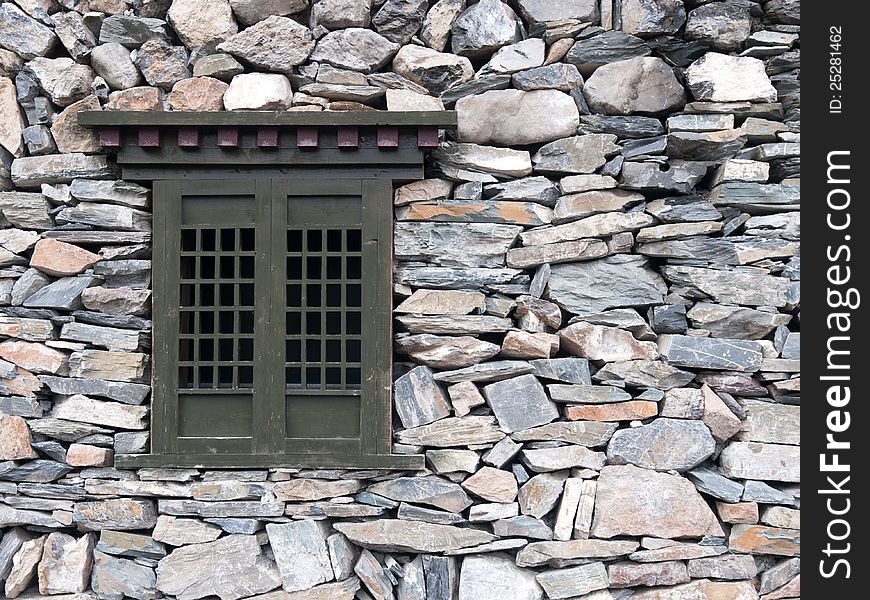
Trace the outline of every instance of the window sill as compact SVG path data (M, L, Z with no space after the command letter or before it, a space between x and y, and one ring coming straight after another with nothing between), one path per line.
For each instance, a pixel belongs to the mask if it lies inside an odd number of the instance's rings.
M425 457L421 455L320 455L316 454L296 455L278 454L274 455L194 454L120 454L115 457L115 468L207 468L211 469L272 468L325 468L418 470L425 468Z

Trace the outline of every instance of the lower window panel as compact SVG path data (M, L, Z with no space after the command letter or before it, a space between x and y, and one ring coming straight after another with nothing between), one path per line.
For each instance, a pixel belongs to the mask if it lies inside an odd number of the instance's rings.
M251 438L253 434L253 398L251 394L198 394L194 395L178 394L178 436L183 437L224 437Z
M313 394L311 395L295 395L286 397L286 437L291 438L360 438L360 397L352 395L329 395Z

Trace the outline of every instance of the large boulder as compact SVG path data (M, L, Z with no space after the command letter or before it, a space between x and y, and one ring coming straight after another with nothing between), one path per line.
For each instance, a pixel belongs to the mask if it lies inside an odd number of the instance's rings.
M481 0L461 13L451 27L451 45L453 53L472 58L484 58L501 47L519 41L521 36L519 19L510 7L500 0Z
M548 142L573 135L579 125L579 114L573 98L557 90L520 91L522 90L494 90L460 99L455 105L458 116L458 141L482 144L509 145L524 145Z
M180 40L190 49L202 49L208 52L213 51L218 44L228 39L238 32L238 27L233 17L232 9L228 0L173 0L167 15L169 22L175 30Z
M287 17L271 16L235 35L218 45L218 50L226 52L260 69L283 73L292 73L294 67L305 62L316 46L310 30L306 27Z
M325 62L336 67L369 73L377 70L388 62L396 53L401 46L371 30L359 28L349 28L331 32L319 40L314 51L310 57L312 61Z
M607 64L597 69L584 85L584 95L590 107L596 112L613 115L627 115L635 113L645 113L656 114L680 109L686 102L684 90L671 69L662 59L655 57L638 57Z

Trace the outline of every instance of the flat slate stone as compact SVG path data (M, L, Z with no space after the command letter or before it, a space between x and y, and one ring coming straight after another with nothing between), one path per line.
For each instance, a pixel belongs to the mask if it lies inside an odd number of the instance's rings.
M720 466L723 475L734 478L767 481L800 482L800 448L796 446L750 442L733 442L724 448L719 458Z
M548 423L558 418L559 414L555 404L550 401L543 387L534 375L527 374L489 384L483 388L482 392L497 418L502 429L509 432L525 429Z
M394 405L404 426L409 428L427 424L450 415L450 408L446 396L433 377L433 372L427 367L420 365L394 382Z
M617 431L611 439L607 449L608 464L633 464L640 467L662 471L672 471L682 472L692 469L713 454L716 444L708 428L701 421L663 418L657 418L649 424Z
M328 582L335 579L329 556L323 531L316 521L304 520L292 523L282 524L270 523L266 525L266 530L281 576L284 590L290 592L308 589L318 584Z
M535 577L550 599L558 599L571 598L607 588L609 583L606 569L603 562L590 562L592 563L570 568L544 571Z
M761 366L763 358L762 349L758 342L742 340L676 335L661 335L658 340L659 350L668 363L681 367L702 369L756 372Z
M495 418L490 416L466 416L462 417L449 417L424 426L401 431L396 434L396 438L399 443L420 446L445 447L461 447L480 444L487 444L497 442L505 437L505 433L501 431Z
M698 467L688 472L686 476L694 483L697 489L701 492L728 503L736 503L740 501L743 495L744 490L744 486L740 483L723 476L717 472L707 468Z
M458 513L469 507L473 503L464 490L457 484L433 475L424 477L403 477L375 484L369 487L367 491L399 502L409 502L428 505L444 510Z
M499 381L531 373L534 369L527 361L492 361L461 369L437 373L434 375L435 380L447 383L457 383L465 381L470 381L480 383Z
M480 530L461 528L453 526L432 524L416 521L382 519L357 523L345 522L335 524L334 528L345 535L352 543L373 550L388 552L411 552L432 553L476 546L493 541L495 536Z
M598 421L576 421L570 422L560 421L512 433L510 438L518 442L535 441L548 441L565 442L582 446L592 447L603 446L610 440L613 434L618 429L618 424Z

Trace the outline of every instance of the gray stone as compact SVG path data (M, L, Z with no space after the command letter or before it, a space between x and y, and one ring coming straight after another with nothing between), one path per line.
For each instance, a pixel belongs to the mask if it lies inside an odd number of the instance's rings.
M521 90L557 90L565 92L581 88L584 79L575 65L561 63L550 64L514 73L512 80L513 86Z
M429 47L439 52L444 50L448 41L452 24L466 7L466 0L440 0L434 3L426 14L419 35L420 39Z
M12 559L12 563L5 584L5 594L7 598L14 598L20 595L28 586L36 574L38 565L42 555L47 535L39 538L25 541Z
M223 600L234 600L254 594L267 592L281 585L279 574L274 564L264 556L255 536L230 535L213 542L191 545L176 549L173 553L161 560L157 567L157 588L163 593L176 596L181 600L192 600L212 595L218 596Z
M635 231L650 225L654 223L654 219L645 213L638 211L631 212L612 212L593 215L580 220L570 222L552 227L542 228L524 232L520 236L524 246L536 246L546 244L553 244L573 240L581 240L585 238L611 236L618 233Z
M408 222L395 224L395 255L397 259L406 261L423 260L446 266L463 266L478 267L503 265L505 252L514 242L522 229L520 226L484 223L413 223Z
M142 73L148 84L169 91L178 82L191 76L187 66L188 56L186 49L182 46L174 46L163 40L156 39L145 42L138 50L135 55L134 64Z
M504 433L499 430L495 418L490 416L467 416L459 418L448 418L437 421L431 424L398 432L395 437L399 443L421 446L444 447L459 447L480 444L488 444L497 442L505 437Z
M89 66L75 63L72 59L66 57L51 59L39 57L34 59L27 64L26 72L32 75L41 88L54 104L65 107L86 97L90 92L90 88L95 75Z
M609 386L595 386L586 384L580 385L574 385L554 384L548 386L551 398L557 402L562 402L588 404L602 404L627 401L632 399L632 396L621 389Z
M5 219L14 226L24 229L32 229L41 230L53 228L53 220L48 214L50 205L42 194L38 193L18 192L0 192L0 211Z
M730 181L722 183L714 188L710 199L714 206L726 206L738 208L750 214L764 214L776 211L799 210L800 206L800 190L799 186L786 183L774 184L764 184L749 182Z
M540 378L563 382L571 384L591 384L591 378L587 359L567 357L568 358L542 359L532 360L530 363L534 369L533 374Z
M428 367L420 366L396 380L394 384L394 406L404 426L409 428L427 424L449 415L450 411L448 402L443 392L433 378L433 373Z
M746 141L740 130L724 130L712 132L673 132L668 135L666 153L668 157L675 159L681 159L697 161L722 161L734 157L743 147Z
M624 115L637 112L644 113L659 113L681 108L685 103L685 96L682 85L676 79L671 68L660 59L651 57L639 57L608 64L601 67L586 81L584 92L587 102L594 111L607 114Z
M687 476L695 485L698 490L713 497L729 503L735 503L740 501L745 487L739 483L722 476L718 472L705 468L698 467L689 472Z
M93 563L94 536L90 534L85 535L78 539L60 532L53 532L47 537L43 550L43 554L38 566L39 592L44 595L70 593L76 594L83 592L87 589Z
M55 33L69 53L77 61L81 61L87 57L96 44L96 39L93 32L85 24L81 15L75 12L58 12L51 16L51 21L55 28Z
M505 4L498 0L482 0L464 10L451 26L451 49L454 54L475 58L481 58L506 45L517 41L521 39L518 19L515 13Z
M113 181L105 181L85 179L74 179L70 186L70 194L78 200L88 202L102 202L135 208L147 208L150 203L150 190L137 184L119 180Z
M795 498L792 494L780 490L760 481L747 481L744 487L744 491L742 501L747 502L757 502L763 504L782 504L788 506L794 506L797 504Z
M542 23L552 21L559 21L567 19L575 19L589 23L597 21L599 17L598 3L594 0L518 0L517 4L524 18L531 23Z
M737 57L711 52L691 64L685 71L687 84L695 99L701 101L728 102L776 102L777 93L765 71L764 64L761 60L749 57Z
M266 19L273 15L284 16L300 12L308 8L309 3L308 0L231 0L229 2L233 12L237 19L246 25L251 25Z
M513 433L511 437L518 442L533 441L547 441L566 442L577 445L591 447L602 446L608 442L617 428L617 424L592 421L575 421L573 422L556 422Z
M166 550L163 544L154 540L151 536L111 530L102 530L95 550L108 554L127 557L160 559L166 555Z
M309 29L287 17L279 16L270 16L230 38L217 46L218 50L231 54L257 68L282 73L292 73L294 66L304 63L315 48L315 42Z
M534 572L517 566L509 557L497 556L470 556L463 561L460 577L458 595L459 600L475 600L486 597L497 598L512 598L516 600L540 600L544 597L542 588L536 581Z
M57 148L49 128L42 125L35 125L24 128L21 134L23 141L27 148L28 153L32 156L51 154L56 152Z
M492 90L502 90L510 87L511 81L511 76L506 74L504 75L492 75L473 79L464 83L458 84L443 92L441 98L445 106L450 106L460 99L467 96L481 93Z
M148 412L147 407L94 400L82 395L72 395L56 403L51 414L55 418L120 428L125 429L142 429L146 427L144 419Z
M458 141L482 144L511 145L525 145L552 141L572 135L579 125L579 115L575 104L569 96L556 90L523 91L519 90L495 90L460 99L455 105L458 116ZM579 154L575 161L593 153L590 144L596 140L580 138L570 138L574 146L570 149L559 147L563 153L573 151ZM588 142L577 149L581 140ZM614 145L612 152L619 151ZM539 165L538 170L547 170ZM548 156L542 148L543 156Z
M574 445L553 448L525 449L521 451L522 461L530 470L536 473L558 471L563 469L578 468L600 470L604 465L606 457L604 453L592 451L582 446Z
M666 278L673 283L688 286L708 296L715 302L742 305L784 307L797 301L792 289L793 283L787 279L753 272L724 271L684 266L665 266L662 270Z
M602 240L588 239L578 239L569 241L557 242L509 249L507 253L507 266L518 268L526 268L546 264L556 264L576 262L596 259L606 256L609 252L606 244ZM577 234L568 230L577 228L557 229L557 235L568 233L567 238ZM551 236L554 230L542 230L547 232L546 235Z
M702 558L688 561L688 575L693 578L712 578L726 580L738 580L753 579L757 573L757 568L754 559L748 555L727 554L722 556Z
M615 432L607 447L607 457L610 464L633 464L640 467L662 471L670 471L685 472L697 466L714 453L716 444L708 428L699 421L664 418L659 418L646 425L635 428L625 429Z
M677 196L658 199L647 204L644 210L664 223L677 223L707 221L715 221L721 219L722 215L713 205L697 196Z
M781 587L790 581L800 573L800 558L793 558L783 561L761 573L759 594L767 594Z
M568 471L542 473L531 478L520 487L518 494L518 499L521 513L540 519L556 507L562 492Z
M641 36L654 36L662 34L674 34L681 28L686 21L686 12L682 1L676 0L622 0L620 4L621 30L626 33Z
M620 466L607 466L601 472L596 493L594 518L591 533L595 537L608 539L620 535L638 536L643 535L666 538L683 537L701 537L705 535L722 535L722 530L715 515L690 482L680 476L657 472L630 465Z
M590 133L612 134L621 139L641 139L659 136L665 133L663 126L658 118L639 116L613 116L592 114L581 116L581 123L579 133L585 134ZM562 189L564 193L573 193L586 190L581 189L575 190Z
M65 524L45 512L12 508L5 505L0 505L0 527L14 527L9 532L21 531L25 530L18 530L18 526L24 525L37 527L56 528L66 527ZM12 535L8 545L0 545L0 558L6 559L7 563L0 563L0 567L10 568L13 555L20 547L20 542L16 548L16 534L6 533L7 537ZM21 539L21 543L31 537L27 535ZM8 473L3 473L4 479L8 479Z
M421 86L432 94L437 95L454 86L467 81L473 76L473 67L468 59L422 47L411 45L401 47L393 62L393 69L396 73Z
M392 591L392 583L389 576L384 568L368 550L363 550L359 558L354 566L354 572L376 600L386 600L394 597Z
M2 475L6 481L20 482L47 483L57 480L73 470L68 465L49 460L45 460L39 459L21 463L20 465L5 470ZM31 427L35 433L39 433L35 428Z
M223 53L217 53L205 56L195 61L193 65L193 75L196 77L212 77L226 82L231 80L235 76L244 72L244 67L230 55Z
M81 307L80 294L94 281L94 277L84 276L82 277L67 277L59 279L46 286L40 288L25 299L23 305L29 308L53 308L69 310Z
M553 538L553 531L542 520L526 515L517 516L498 520L493 523L493 530L496 535L503 537L522 537L530 539L549 540Z
M606 568L602 562L593 562L588 564L570 568L545 571L537 575L536 579L546 593L548 598L555 599L571 598L607 588L609 583Z
M11 170L12 179L17 187L26 189L37 188L43 184L69 183L76 178L92 178L96 179L112 177L116 170L113 164L104 156L92 156L79 153L69 153L56 155L26 157L17 159L13 162ZM4 203L0 198L0 204Z
M549 287L549 299L575 314L592 313L623 306L654 304L661 304L666 287L663 280L646 266L646 261L640 257L621 255L582 263L559 265L553 266Z
M208 0L174 0L167 14L167 18L183 44L193 50L213 51L216 45L228 39L238 31L238 27L234 19L230 3L225 0L214 1Z
M491 333L508 331L513 327L509 319L485 315L464 315L446 316L424 315L403 315L396 318L408 331L415 334L424 332L436 334L472 334Z
M153 569L130 560L116 558L95 550L91 587L100 599L113 600L121 600L125 597L135 598L139 600L151 600L158 597L156 586L157 580Z
M800 407L759 401L747 400L745 404L746 418L741 429L736 438L743 441L793 445L800 445Z
M157 512L153 501L120 499L88 502L80 502L74 505L73 521L81 530L90 531L96 531L104 529L121 530L149 529L157 523Z
M0 578L5 580L13 566L13 558L19 551L23 544L31 539L31 535L24 529L19 527L11 527L4 533L0 539ZM5 523L3 527L9 527Z
M389 552L417 552L432 553L476 546L493 541L496 537L483 531L444 525L431 524L417 521L382 519L356 523L348 522L336 523L333 527L346 536L353 543L368 549Z
M493 361L457 370L443 372L435 374L435 380L447 383L457 383L465 381L480 382L480 383L498 381L530 373L534 370L528 362L522 361L510 361Z
M420 364L439 369L462 369L489 359L495 356L500 350L500 346L469 336L438 336L427 334L421 334L397 338L395 345L397 351L408 355Z
M377 70L389 61L397 52L400 46L371 30L358 28L350 28L331 32L319 40L309 60L325 62L336 67L369 73Z
M333 580L334 576L326 545L326 540L323 532L316 522L311 520L303 520L287 524L267 524L266 529L282 580L284 590L291 592L308 589L315 585Z
M447 450L427 450L426 455L427 461L435 473L442 474L460 472L473 473L477 470L480 460L479 456L474 451L468 450L449 449Z
M501 74L508 74L541 66L544 62L546 47L544 41L538 38L530 38L525 40L500 48L481 69L479 74L484 75L492 73Z
M537 567L547 565L554 567L567 566L590 559L612 559L627 555L635 551L639 545L637 541L627 540L619 540L615 541L601 540L576 539L567 541L556 541L534 542L523 548L517 555L516 561L519 566L528 567Z
M616 211L622 211L644 200L643 194L622 190L593 190L560 197L554 211L556 223L587 217L595 214Z
M427 476L425 477L404 477L375 484L368 488L369 492L397 501L424 504L452 512L460 512L472 504L464 490L458 485L435 476Z
M0 8L0 46L9 50L26 60L48 55L57 43L57 38L52 30L28 15L12 3L4 3Z
M115 434L114 441L114 450L116 454L139 454L147 452L150 437L148 432L120 432Z
M659 350L669 363L677 366L701 369L706 369L740 371L757 371L761 366L763 357L761 346L756 342L743 340L676 335L664 335L659 337Z
M138 17L120 14L109 16L102 22L99 39L100 44L118 43L131 48L135 48L152 39L160 39L167 40L169 36L169 29L166 22L160 19L144 17Z
M591 30L573 45L565 58L568 63L576 65L584 75L589 76L595 70L605 65L646 56L650 54L650 48L641 38L616 31L599 31Z
M739 50L741 45L750 36L752 23L750 12L750 2L729 1L705 4L695 8L689 12L685 30L685 38L693 40L701 40L710 44L714 49L728 52Z
M150 391L150 385L90 379L80 379L65 377L59 377L43 375L39 379L48 386L51 391L57 394L68 395L82 394L88 396L96 396L105 397L126 404L138 405L142 403Z
M663 170L658 162L627 162L623 165L621 182L623 187L627 189L649 191L671 191L685 194L690 193L706 174L707 168L705 163L678 160L674 159L668 163L669 169Z
M372 24L378 33L391 41L401 44L407 44L418 31L422 25L428 9L428 2L424 0L387 0L372 18Z
M548 423L558 418L558 408L549 400L543 387L534 375L528 374L490 384L483 388L483 394L499 422L502 429L509 432L525 429Z
M449 142L440 145L438 149L433 152L433 157L443 170L495 175L506 177L523 177L532 173L532 165L530 156L528 152L503 148L498 148L467 143L457 143Z
M800 447L776 444L765 444L753 442L733 442L724 448L719 458L721 471L725 476L735 478L787 482L800 482Z
M619 152L619 146L615 145L616 137L610 134L590 134L581 136L569 137L552 142L543 146L532 158L535 170L539 172L558 173L592 173L606 163L606 158ZM577 128L575 124L572 130Z

